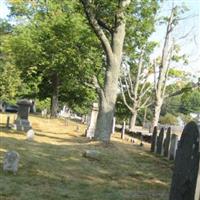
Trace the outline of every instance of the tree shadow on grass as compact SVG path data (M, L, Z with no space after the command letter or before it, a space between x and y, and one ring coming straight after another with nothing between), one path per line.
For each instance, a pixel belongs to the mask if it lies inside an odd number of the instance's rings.
M49 143L12 138L9 134L9 137L0 137L1 148L0 153L0 165L2 165L2 158L5 150L16 150L20 155L20 165L18 174L15 176L11 174L5 174L0 170L0 195L5 199L19 200L34 199L44 200L48 199L74 199L81 200L90 199L103 200L101 199L110 200L114 199L117 200L146 200L150 199L155 200L163 200L168 199L169 177L170 173L168 168L163 169L163 161L140 148L132 144L124 144L120 142L113 141L111 145L106 148L99 143L93 142L89 143L85 138L66 138L65 142L70 143L67 145L63 144L57 145ZM97 149L104 155L100 161L92 161L83 157L82 154L87 149ZM51 139L59 139L56 137Z

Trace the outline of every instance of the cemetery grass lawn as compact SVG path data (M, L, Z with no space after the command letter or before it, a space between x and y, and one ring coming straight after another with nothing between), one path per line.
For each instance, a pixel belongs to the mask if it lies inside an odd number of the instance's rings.
M62 200L66 199L75 200L168 200L169 188L172 172L172 163L160 157L149 153L147 143L141 148L137 143L133 144L127 141L121 141L119 133L115 133L112 139L112 143L107 147L97 142L91 142L83 136L85 126L79 124L80 128L79 132L76 132L77 123L69 121L67 127L62 120L54 119L45 119L35 116L31 116L30 120L36 133L35 141L27 141L24 134L1 128L0 135L0 200ZM16 150L20 155L20 164L17 176L10 173L5 174L2 170L3 156L7 150ZM102 155L101 161L89 160L81 155L86 149L95 149L101 151ZM0 119L2 124L2 113ZM3 117L5 122L5 114Z

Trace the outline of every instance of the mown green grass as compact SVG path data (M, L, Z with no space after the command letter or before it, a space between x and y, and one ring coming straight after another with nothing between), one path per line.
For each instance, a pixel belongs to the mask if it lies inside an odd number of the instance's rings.
M3 156L6 150L16 150L20 155L20 164L17 176L10 173L6 174L0 169L0 200L62 200L66 199L75 200L168 200L169 188L171 177L171 163L150 153L144 147L124 141L120 140L118 134L115 134L110 145L106 147L97 142L90 142L82 136L84 131L84 126L80 125L80 133L75 132L77 124L70 122L68 126L64 126L64 122L57 120L48 120L35 117L31 117L33 127L36 132L36 136L34 141L27 141L24 134L11 131L2 130L0 134L0 165L2 169ZM86 149L98 149L102 154L102 159L99 161L88 160L81 155Z

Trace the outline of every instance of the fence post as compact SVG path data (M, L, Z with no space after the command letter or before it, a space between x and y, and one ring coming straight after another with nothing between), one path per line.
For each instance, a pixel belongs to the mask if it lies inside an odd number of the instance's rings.
M6 128L9 128L10 126L10 116L7 116Z
M125 132L126 126L126 122L124 121L122 126L121 135L121 139L124 139Z

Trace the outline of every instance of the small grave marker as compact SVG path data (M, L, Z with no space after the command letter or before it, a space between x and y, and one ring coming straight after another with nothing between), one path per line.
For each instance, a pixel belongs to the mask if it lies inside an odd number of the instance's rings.
M26 134L27 138L27 140L33 140L35 135L34 131L31 129L29 130L28 130Z
M19 154L15 151L8 151L10 152L6 152L4 157L3 166L3 171L5 172L10 171L14 173L15 174L16 174L18 170L18 166L19 160L20 159Z

